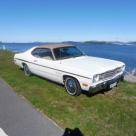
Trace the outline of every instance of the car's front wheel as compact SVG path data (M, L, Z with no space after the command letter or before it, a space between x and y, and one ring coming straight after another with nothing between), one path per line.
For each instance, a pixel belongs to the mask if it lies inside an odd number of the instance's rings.
M28 67L27 64L24 64L23 66L24 72L26 76L31 76L31 72Z
M75 79L71 77L67 77L65 80L65 82L64 82L66 90L68 93L69 94L73 96L79 96L81 93L81 88L79 82Z

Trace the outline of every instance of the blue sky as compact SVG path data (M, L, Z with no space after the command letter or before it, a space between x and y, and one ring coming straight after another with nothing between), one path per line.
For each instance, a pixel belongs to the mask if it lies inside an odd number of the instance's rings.
M25 42L42 41L49 42L70 41L82 41L91 40L122 41L132 41L136 40L136 0L0 0L0 41L9 42Z

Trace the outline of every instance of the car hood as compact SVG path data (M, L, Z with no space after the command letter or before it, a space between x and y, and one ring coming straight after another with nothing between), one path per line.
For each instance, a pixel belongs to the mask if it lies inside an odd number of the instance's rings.
M111 70L115 69L124 65L124 63L123 62L107 59L95 57L87 56L81 56L83 57L79 57L67 59L61 61L62 66L66 68L64 69L69 69L67 70L72 72L70 73L76 73L76 74L85 76L89 77L94 75L95 74L100 74L105 72Z

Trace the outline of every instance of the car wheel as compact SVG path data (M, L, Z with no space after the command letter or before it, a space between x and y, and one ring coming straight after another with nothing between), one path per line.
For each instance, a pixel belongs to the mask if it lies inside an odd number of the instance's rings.
M122 78L119 80L124 81L124 75L120 77Z
M73 96L79 96L81 93L81 88L79 82L75 79L71 77L67 77L65 80L65 82L64 82L66 90L68 93L69 94Z
M25 63L23 67L25 75L27 76L31 76L31 72L26 64Z

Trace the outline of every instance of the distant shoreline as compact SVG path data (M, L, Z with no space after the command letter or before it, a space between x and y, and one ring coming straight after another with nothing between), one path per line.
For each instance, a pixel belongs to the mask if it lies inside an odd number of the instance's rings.
M136 41L128 42L113 41L79 41L81 42L75 41L65 41L61 42L0 42L0 45L6 44L4 45L9 44L7 45L12 44L52 44L59 43L72 44L80 43L83 44L81 43L86 44L107 44L122 45L136 45Z

